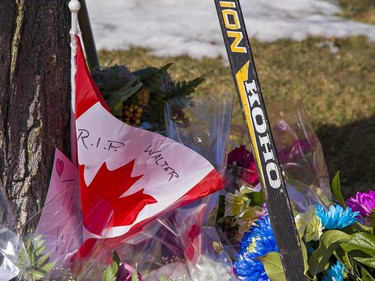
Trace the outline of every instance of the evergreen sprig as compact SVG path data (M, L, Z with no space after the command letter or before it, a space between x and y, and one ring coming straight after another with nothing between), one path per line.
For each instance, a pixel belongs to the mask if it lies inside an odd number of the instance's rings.
M20 251L19 259L23 267L23 278L26 280L39 280L43 278L53 269L57 262L49 262L50 253L44 253L46 248L44 244L44 240L42 240L42 235L37 235L32 237L27 240L25 244L25 248Z
M182 110L188 103L191 99L190 95L195 92L195 90L204 80L204 76L199 77L189 81L173 81L168 71L172 64L171 62L159 68L157 67L148 67L131 72L124 66L116 66L101 70L101 72L94 73L93 77L99 88L112 113L120 118L125 102L130 101L129 103L138 105L143 107L141 121L146 129L163 133L165 129L165 124L164 111L167 103L172 100L178 101L174 105L177 110ZM147 92L146 97L139 94Z

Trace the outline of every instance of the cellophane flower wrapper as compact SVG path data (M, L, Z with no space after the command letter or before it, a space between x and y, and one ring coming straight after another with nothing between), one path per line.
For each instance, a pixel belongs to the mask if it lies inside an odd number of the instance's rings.
M107 240L99 242L92 251L91 256L109 256L111 251L115 251L122 257L122 262L136 269L142 276L142 280L151 281L159 281L163 276L170 280L198 281L205 280L237 280L233 273L232 264L227 252L230 248L224 249L222 245L223 236L220 235L216 226L216 219L218 204L218 193L214 193L187 205L170 211L152 220L139 232L123 240L120 236L112 241ZM206 97L187 102L179 99L169 103L166 109L167 136L191 148L210 161L219 172L223 175L226 164L226 145L230 127L232 100L219 101L211 97ZM180 125L172 119L175 104L179 106L185 104L183 108L185 115L189 120L188 124ZM92 263L86 261L85 266L80 271L100 274L103 269ZM183 162L183 154L181 158Z
M332 199L331 194L328 170L325 161L322 146L311 124L301 101L289 101L287 102L272 102L267 107L275 143L279 159L284 175L287 187L289 197L294 209L299 212L305 212L312 205L318 204L324 206L328 206Z
M219 191L190 204L173 212L173 218L172 223L181 245L181 249L184 255L185 262L190 280L233 280L232 267L228 253L231 249L223 249L221 241L224 237L219 234L216 224L217 209L219 204ZM220 174L224 176L227 155L226 150L229 136L232 107L232 97L225 99L220 99L213 96L202 96L189 102L179 99L168 102L166 109L166 125L168 137L177 141L194 150L209 160ZM182 124L174 120L175 111L180 109L181 104L186 104L183 108L184 115L188 120L187 124Z
M116 118L111 112L88 70L79 39L76 35L77 47L77 62L74 125L76 138L72 142L72 146L77 148L77 165L73 164L56 153L53 164L49 194L36 232L31 234L31 238L36 242L38 250L32 252L32 257L40 257L31 269L38 268L38 279L58 278L63 280L70 279L61 276L61 272L78 280L99 280L113 262L113 252L116 251L121 269L136 268L147 278L148 274L162 265L162 259L181 255L169 246L174 244L173 240L183 232L179 243L188 236L195 243L205 220L214 208L210 201L199 203L200 207L195 213L200 216L196 224L200 227L183 228L176 225L181 222L182 211L178 214L173 211L223 188L223 180L213 165L203 156L183 144L156 133L128 125ZM219 273L211 269L216 268L213 258L202 262L201 247L193 251L200 254L187 255L185 248L192 245L182 245L183 261L194 260L193 264L202 266L207 274L217 274L210 278L216 280ZM161 247L166 241L171 241L166 248L169 252L152 251ZM223 130L224 142L216 145L225 152L225 140L228 129ZM172 229L173 236L165 234L165 225L172 224L175 228L168 228L169 233ZM230 112L224 119L229 129ZM50 254L58 249L65 249L56 256ZM186 274L188 279L196 271L188 270ZM224 163L216 162L216 165L226 166ZM227 265L227 269L231 275L231 266ZM71 181L79 183L66 186ZM189 262L183 262L184 266L188 268ZM172 216L162 217L172 212ZM70 194L66 191L75 189ZM220 246L220 239L215 242ZM60 197L61 191L66 193ZM217 139L217 135L211 136Z
M18 252L16 259L20 262L19 267L19 272L14 280L70 280L75 274L73 268L74 262L73 258L82 243L82 231L83 227L81 214L78 169L63 153L56 149L52 169L48 193L43 208L38 212L32 215L25 224L20 226L20 243L22 243L22 251Z
M112 257L115 250L121 258L121 265L129 269L136 270L142 275L143 280L158 280L162 277L175 278L170 280L200 280L203 273L212 277L206 280L217 280L217 276L225 275L232 276L232 269L227 262L223 268L222 259L226 259L224 254L211 252L212 256L195 255L196 259L194 263L195 269L189 268L187 252L195 251L193 243L197 242L196 235L200 235L202 221L198 219L195 223L199 226L199 233L195 227L188 233L181 233L182 229L179 224L181 220L174 208L160 216L150 219L139 232L130 235L117 237L112 239L93 239L89 255L84 257L80 255L80 248L83 242L83 233L85 228L81 215L78 170L61 152L56 151L52 173L49 192L43 210L28 221L26 225L35 225L35 220L40 219L35 232L27 233L23 236L24 241L33 240L40 236L46 250L36 258L49 255L45 262L37 266L43 266L50 262L55 263L50 271L43 272L42 277L34 280L99 280L108 266L113 262ZM25 276L32 276L33 266L22 266L17 280L25 280ZM206 204L201 204L192 215L205 215ZM220 239L216 236L206 238L206 242L220 244ZM190 245L185 245L181 238L191 237ZM190 251L185 251L185 247L190 247ZM62 172L58 167L65 167ZM20 257L17 253L15 260ZM192 216L191 221L197 218Z
M1 187L0 189L0 218L1 222L0 229L0 281L10 280L15 277L20 273L21 261L19 260L19 256L24 247L22 239L18 231L16 226L12 209L5 193ZM24 263L29 263L26 259Z
M322 146L310 122L302 102L298 101L276 101L267 104L267 111L279 160L287 188L290 201L294 210L298 212L304 212L308 210L310 206L318 204L324 206L328 206L332 200L331 195L328 171L325 161ZM244 186L254 191L259 192L262 188L259 182L254 158L250 151L245 148L247 147L243 144L235 144L235 149L231 150L232 156L229 160L225 176L227 181L226 190L232 193ZM242 127L232 126L232 135L243 135Z
M142 268L142 276L155 269L152 265L160 264L160 260L152 258L146 237L155 237L159 230L161 224L156 220L167 213L217 191L223 187L222 179L211 163L201 155L184 145L164 136L137 127L129 126L113 116L102 95L92 79L87 67L81 45L77 44L77 69L76 78L75 119L82 208L83 234L83 243L74 257L74 265L82 275L94 278L99 277L95 273L111 261L112 252L116 251L123 265L129 260L129 265L135 268ZM127 250L129 244L139 249L147 249L131 256ZM95 265L88 269L89 264ZM76 35L77 43L79 39Z

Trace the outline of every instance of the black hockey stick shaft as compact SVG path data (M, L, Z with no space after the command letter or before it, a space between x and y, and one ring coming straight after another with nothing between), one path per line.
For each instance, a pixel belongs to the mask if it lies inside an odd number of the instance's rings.
M304 273L304 262L300 242L296 228L292 211L286 187L279 162L263 97L250 46L240 5L239 0L229 0L225 1L215 0L216 8L220 23L225 44L243 115L257 164L258 173L262 186L266 193L267 201L267 208L287 280L307 280L307 276Z

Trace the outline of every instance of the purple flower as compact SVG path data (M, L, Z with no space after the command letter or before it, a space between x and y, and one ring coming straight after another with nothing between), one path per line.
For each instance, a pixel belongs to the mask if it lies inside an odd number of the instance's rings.
M130 266L131 265L125 264L124 263L119 265L118 270L116 276L116 281L130 281L132 280L132 276L135 269ZM138 272L137 271L138 279L140 281L142 281L143 280L141 274Z
M356 194L356 198L349 198L346 202L348 206L349 207L354 211L359 211L362 216L367 217L372 213L372 211L375 207L375 191L371 191L364 193L357 192Z

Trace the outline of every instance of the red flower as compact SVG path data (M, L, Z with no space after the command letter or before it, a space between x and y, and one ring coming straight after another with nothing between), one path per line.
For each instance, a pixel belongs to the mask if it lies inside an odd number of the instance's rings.
M254 186L259 182L255 163L253 154L248 150L246 149L245 145L241 145L233 149L228 155L228 165L229 167L235 175L233 176L239 177L240 182L243 181L248 184ZM238 174L235 173L238 172Z
M246 149L245 145L241 145L240 147L237 147L232 150L228 155L228 165L235 166L233 165L240 166L246 168L246 165L250 165L250 162L253 161L253 157L251 152ZM252 159L247 159L250 158Z

